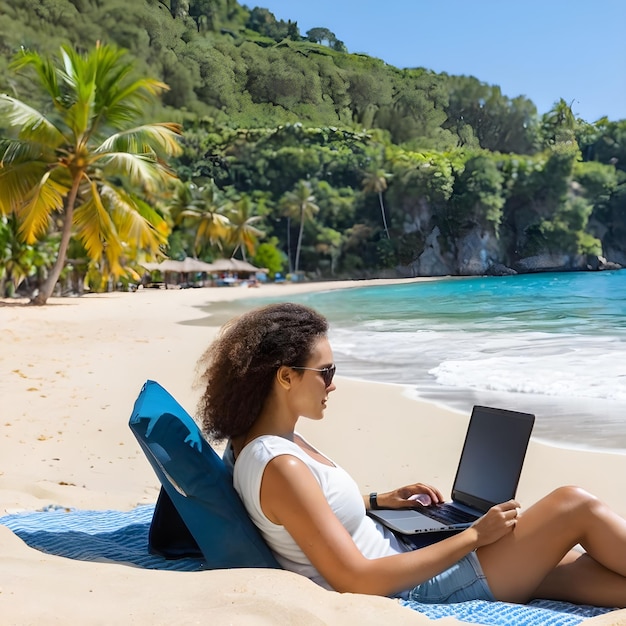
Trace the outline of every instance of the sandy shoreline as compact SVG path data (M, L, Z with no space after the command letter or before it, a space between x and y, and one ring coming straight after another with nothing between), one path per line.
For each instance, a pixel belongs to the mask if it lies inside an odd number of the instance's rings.
M14 302L0 301L0 327L3 339L0 351L1 435L0 442L0 515L19 510L36 510L50 504L95 509L126 509L155 500L159 484L127 426L133 403L145 379L158 380L193 414L197 397L192 385L195 362L215 334L216 327L191 323L207 316L202 309L207 303L279 295L287 299L291 293L379 284L391 281L353 281L349 282L264 286L258 289L225 288L178 290L145 290L130 294L105 294L74 299L54 299L44 308L17 306ZM188 574L146 571L119 565L80 562L44 555L28 548L8 530L0 526L0 624L55 624L74 616L77 623L92 624L228 623L245 624L290 623L429 623L426 618L401 607L390 599L327 592L290 573L237 570ZM432 482L446 492L450 488L468 416L407 397L401 387L339 378L323 423L302 423L303 433L351 472L364 491L385 490L413 480ZM527 505L556 485L577 483L591 490L626 516L626 495L621 485L626 467L625 455L555 448L531 442L517 497Z

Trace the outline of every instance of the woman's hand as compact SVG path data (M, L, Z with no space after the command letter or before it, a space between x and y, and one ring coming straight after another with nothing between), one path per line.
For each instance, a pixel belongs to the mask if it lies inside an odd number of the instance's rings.
M477 534L477 548L493 543L514 530L520 513L519 507L519 503L514 500L510 500L504 503L496 505L489 509L486 514L477 520L471 527Z
M398 509L407 508L414 508L430 504L436 504L444 501L443 496L439 490L432 486L421 483L416 483L411 485L405 486L386 493L379 493L377 497L378 505L382 508Z

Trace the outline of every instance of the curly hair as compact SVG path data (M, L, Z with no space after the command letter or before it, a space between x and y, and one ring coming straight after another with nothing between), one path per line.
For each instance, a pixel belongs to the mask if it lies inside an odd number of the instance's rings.
M281 365L300 366L308 362L315 342L328 333L328 322L324 317L311 308L293 303L277 303L254 309L227 323L222 329L217 339L212 343L198 362L199 383L204 389L198 405L198 415L206 435L215 440L238 436L246 433L259 416L272 386L274 376Z

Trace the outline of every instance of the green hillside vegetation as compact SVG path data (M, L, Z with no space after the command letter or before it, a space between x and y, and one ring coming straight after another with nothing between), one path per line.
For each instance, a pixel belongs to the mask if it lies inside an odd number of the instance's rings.
M126 49L137 76L155 78L168 84L169 90L142 110L147 121L182 123L182 155L169 160L182 185L147 199L167 223L169 231L160 253L173 258L197 256L206 260L235 254L269 268L272 273L301 271L318 278L475 273L596 268L598 255L626 265L626 120L577 120L566 102L557 100L552 111L540 117L529 98L505 96L499 88L473 77L438 74L425 68L399 69L366 55L350 53L338 35L322 26L301 34L296 22L277 20L268 10L228 0L15 0L0 7L0 90L45 111L46 101L30 77L10 70L11 60L25 48L56 57L62 44L87 52L99 41ZM12 208L5 206L0 223L0 290L37 288L58 246L58 229L52 219L46 235L36 243L22 241ZM92 289L108 284L104 264L86 254L75 242L64 276L66 289L78 289L87 275ZM112 278L137 280L149 252L139 249L125 259ZM10 136L9 125L0 118L0 133Z

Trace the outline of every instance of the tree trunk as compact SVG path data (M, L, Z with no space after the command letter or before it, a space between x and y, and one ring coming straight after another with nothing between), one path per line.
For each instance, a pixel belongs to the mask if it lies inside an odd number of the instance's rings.
M390 238L388 229L387 224L384 205L382 195L382 191L379 191L378 193L381 212L383 223L387 238L389 239Z
M78 190L82 177L82 173L76 176L71 190L67 200L64 213L62 235L57 258L47 277L41 285L37 295L31 299L30 303L34 305L44 305L52 294L65 264L66 256L71 236L72 229L73 213Z
M304 212L305 211L301 210L300 215L300 224L298 237L297 244L295 262L295 273L298 274L299 264L299 258L300 254L304 223Z
M293 268L291 250L291 219L288 215L287 220L287 239L288 257L289 273L293 273Z

